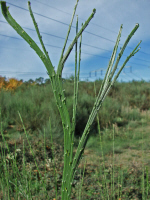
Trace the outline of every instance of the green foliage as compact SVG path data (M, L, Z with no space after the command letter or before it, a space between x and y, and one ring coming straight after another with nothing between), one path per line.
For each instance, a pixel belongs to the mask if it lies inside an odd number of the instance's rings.
M46 125L49 118L50 116L52 120L52 127L56 129L56 127L58 128L57 132L61 131L62 130L60 117L58 111L57 107L55 103L53 94L51 89L50 86L42 87L34 86L36 87L30 86L32 87L28 87L22 93L22 88L18 89L15 93L12 93L8 91L2 91L0 97L0 102L2 114L3 123L6 125L2 127L5 129L7 128L9 124L14 125L16 125L16 129L21 129L22 125L19 118L18 114L18 110L19 111L21 115L24 122L24 124L27 130L30 130L30 132L37 132L43 129ZM59 122L59 127L58 125Z
M6 129L10 125L16 125L16 129L20 129L22 125L18 116L17 110L21 113L26 129L30 130L32 132L42 132L45 128L48 136L49 128L49 116L51 119L53 136L57 134L57 138L63 135L62 123L60 117L55 101L51 86L50 84L45 84L40 86L36 85L27 85L24 82L15 92L7 91L2 90L0 94L0 101L3 123L3 128ZM134 83L117 83L108 96L104 102L102 107L98 114L99 114L99 119L101 130L105 129L107 127L111 127L114 122L119 126L124 126L132 120L136 121L141 119L141 112L140 114L141 104L131 104L130 96L134 93L135 86ZM95 84L88 82L80 82L79 92L79 96L77 110L77 116L76 121L75 136L81 137L81 135L87 122L90 113L95 100L93 89ZM67 107L69 112L69 116L71 117L73 113L72 109L73 103L73 83L65 81L64 84ZM150 88L150 83L144 83L142 84L139 82L138 92L143 94L147 100L150 98L150 93L146 92L149 85ZM97 122L95 119L92 127L91 134L97 134ZM136 103L136 95L132 95L132 101ZM102 81L96 81L96 85L100 85ZM119 96L116 91L121 94ZM146 109L149 110L150 106Z
M85 126L87 122L92 109L93 105L95 101L95 98L94 97L89 95L86 93L82 93L82 97L81 95L78 101L77 113L76 126L76 135L82 136L80 135L83 133Z
M121 103L117 100L113 98L107 97L100 111L99 112L100 126L102 129L107 126L112 126L112 123L116 123L115 118L116 120L116 118L121 116Z
M134 121L142 119L141 118L141 114L138 109L134 109L136 108L132 109L129 109L129 110L128 114L126 111L126 113L122 113L123 118L127 119L129 121Z
M9 12L8 8L6 6L6 2L1 1L1 7L3 15L7 21L14 29L30 46L37 54L42 61L46 68L50 78L53 91L56 103L61 117L64 135L64 166L62 182L61 190L62 192L62 199L69 200L71 196L72 183L74 178L76 169L79 164L87 142L92 125L98 112L101 107L103 102L109 91L114 84L119 75L124 67L131 57L135 55L139 50L138 48L141 42L138 43L138 44L126 59L116 75L115 74L119 62L123 54L125 49L131 38L139 27L139 24L136 24L124 43L116 59L116 55L120 39L123 25L121 25L117 38L107 70L103 81L90 114L87 111L87 106L85 103L85 109L83 108L84 115L88 114L89 116L86 124L80 141L76 152L73 158L74 131L75 132L77 109L78 91L79 75L80 71L81 51L82 34L85 29L88 25L91 20L95 15L96 9L93 9L93 11L87 20L82 26L82 27L78 32L78 19L77 17L76 30L76 35L65 54L65 50L74 17L79 0L77 0L69 27L65 42L63 47L58 66L56 71L55 71L47 51L44 44L37 24L32 11L30 2L28 2L29 11L36 31L40 42L42 47L42 51L35 42L23 29L13 18ZM69 111L67 108L66 99L64 91L62 87L62 72L66 61L68 57L74 46L75 46L75 71L74 82L73 105L73 109L72 118L70 118ZM26 96L24 105L22 100L17 106L13 101L13 106L19 109L23 112L31 112L31 116L32 124L35 124L35 128L37 125L37 120L39 117L43 124L42 118L41 107L44 111L47 107L45 105L42 107L40 102L43 102L43 99L36 98L37 104L37 109L38 113L36 113L36 106L30 101L28 101ZM79 62L77 66L77 43L80 36L79 53ZM41 84L44 80L40 77L37 81ZM34 129L34 127L31 128Z
M36 78L35 82L38 84L43 84L44 80L44 78L42 77L38 77L40 78Z

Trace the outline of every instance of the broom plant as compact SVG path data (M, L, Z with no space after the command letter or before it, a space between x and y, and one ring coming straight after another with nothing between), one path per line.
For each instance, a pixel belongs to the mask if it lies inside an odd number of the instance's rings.
M116 59L116 56L120 39L123 26L121 25L115 45L108 66L105 76L98 94L95 101L94 105L78 145L75 155L73 156L74 141L74 137L76 121L76 113L78 89L80 68L81 54L82 33L88 25L91 20L94 16L96 12L96 9L93 9L93 11L87 20L82 26L78 32L78 18L76 25L76 35L72 42L68 48L65 53L66 46L71 28L74 17L79 0L77 0L73 13L64 45L62 51L56 72L52 63L44 44L37 24L32 11L30 2L28 2L29 11L38 36L40 42L42 47L42 51L36 43L25 31L14 19L11 15L9 11L5 1L1 1L1 9L3 15L7 21L13 28L30 46L37 54L40 58L45 66L49 75L54 95L59 112L61 117L64 135L64 164L62 181L61 192L61 200L69 200L71 197L71 191L75 173L85 148L88 138L90 132L91 126L102 104L110 89L118 77L124 67L131 57L135 55L139 50L141 48L138 48L141 42L141 40L138 44L126 59L116 75L115 74L120 60L128 43L140 25L137 23L127 38ZM66 61L72 50L75 45L75 67L74 86L73 115L71 120L69 113L66 102L65 91L62 86L62 72ZM77 49L78 45L77 42L80 37L79 50L79 60L77 65Z

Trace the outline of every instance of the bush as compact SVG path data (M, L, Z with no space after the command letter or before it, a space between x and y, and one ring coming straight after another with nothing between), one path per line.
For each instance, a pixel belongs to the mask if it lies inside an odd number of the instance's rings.
M21 129L22 125L19 117L18 112L19 111L23 119L26 129L31 130L31 132L41 132L45 129L48 135L49 129L49 116L52 124L52 132L55 136L60 134L62 136L62 126L60 118L59 112L55 103L54 98L50 84L36 85L32 85L24 83L14 91L9 91L1 90L0 99L0 104L2 116L3 126L4 130L11 124L16 125L16 129ZM150 83L131 82L133 83L116 83L103 104L103 105L99 112L100 125L101 129L110 126L115 123L119 126L123 126L131 120L141 120L140 110L149 109L150 105L150 94L149 89ZM76 126L75 132L76 136L80 136L84 129L93 105L95 99L94 88L94 84L91 82L79 82L79 91L77 111ZM65 94L67 97L67 104L69 111L70 116L72 116L73 94L73 81L65 80L63 83L63 87L65 90ZM97 133L97 120L95 119L94 123L91 130L93 134ZM97 88L99 88L101 84L101 80L97 80L95 83Z

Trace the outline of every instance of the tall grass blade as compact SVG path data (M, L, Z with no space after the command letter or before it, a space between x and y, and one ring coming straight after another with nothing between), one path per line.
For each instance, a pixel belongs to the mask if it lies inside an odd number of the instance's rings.
M145 171L144 166L144 155L143 142L143 119L142 122L142 182L141 180L142 184L142 200L145 200L145 180L144 175Z
M146 167L146 200L149 194L149 192L150 184L148 178L149 178L148 169L148 167Z
M86 160L85 162L83 172L83 173L80 186L79 191L79 200L81 200L82 192L82 188L84 179L84 175L86 166Z
M53 139L52 134L51 121L49 117L49 122L50 134L51 138L52 152L53 166L54 175L55 179L55 190L56 200L57 200L57 189L58 191L57 184L57 180L56 167L54 153Z
M115 199L114 196L115 191L114 188L114 148L115 134L115 127L113 123L113 158L112 171L112 196L113 198L111 199Z
M30 147L30 150L34 159L35 164L39 174L40 178L42 178L42 176L39 169L36 161L35 158L31 145L29 140L28 137L25 126L24 125L23 120L20 113L19 114L19 110L18 112L19 116L22 123L23 128L27 139L28 143Z
M98 113L97 114L97 122L98 132L100 140L100 145L102 156L103 167L104 173L104 180L102 182L104 189L104 198L108 197L106 198L109 200L109 195L107 181L106 175L105 164L104 156L103 149L102 139L101 135L100 126L100 121ZM94 85L95 99L97 95L96 90L96 86L94 81ZM102 173L101 174L102 176Z

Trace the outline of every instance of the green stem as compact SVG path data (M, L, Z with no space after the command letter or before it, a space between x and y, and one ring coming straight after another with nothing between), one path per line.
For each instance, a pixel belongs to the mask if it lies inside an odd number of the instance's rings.
M60 55L59 65L60 65L63 57L66 46L70 32L73 21L76 10L79 0L77 0L76 4L74 8L74 10L71 21L69 27L67 35L65 41L64 46L62 50L61 57ZM61 74L59 72L59 70L57 72L60 76Z
M57 71L57 73L60 77L61 76L65 61L66 61L72 50L74 46L74 45L82 33L88 25L91 20L94 16L96 12L96 9L93 9L93 11L89 18L88 19L84 24L78 33L75 37L73 41L70 45L68 49L63 57L59 63Z

